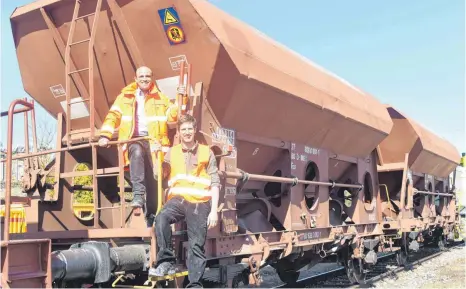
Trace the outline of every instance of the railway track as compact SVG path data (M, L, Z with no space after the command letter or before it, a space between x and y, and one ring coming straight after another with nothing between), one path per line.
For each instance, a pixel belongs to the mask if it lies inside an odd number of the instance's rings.
M453 243L446 247L444 252L437 247L423 246L418 252L410 253L409 256L409 262L404 266L399 266L395 258L396 254L394 253L384 253L378 254L378 262L366 275L365 282L361 284L352 284L347 276L343 266L322 273L299 279L295 284L281 284L272 288L369 288L376 282L385 278L396 275L399 272L403 270L411 270L415 267L424 262L440 255L447 250L460 246L464 246L464 242Z

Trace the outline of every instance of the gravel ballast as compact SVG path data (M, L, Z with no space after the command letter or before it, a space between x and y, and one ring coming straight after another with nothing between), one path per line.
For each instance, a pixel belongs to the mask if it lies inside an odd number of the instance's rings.
M454 247L449 250L444 252L440 255L422 263L411 270L398 272L395 276L391 276L379 281L374 284L375 288L432 288L466 288L466 248L463 244L457 247Z

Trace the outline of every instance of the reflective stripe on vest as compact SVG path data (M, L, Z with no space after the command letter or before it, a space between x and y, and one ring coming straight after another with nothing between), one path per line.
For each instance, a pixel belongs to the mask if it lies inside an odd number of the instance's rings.
M100 132L100 136L111 139L114 134L118 132L118 140L122 141L130 139L133 135L135 127L134 117L136 108L135 95L138 89L137 82L133 82L123 88L121 92L117 97L104 120ZM168 97L160 91L154 83L152 83L149 94L145 98L144 111L146 115L146 122L149 137L160 142L163 147L163 151L166 152L166 147L172 146L168 137L168 122L173 122L177 120L178 107L173 105ZM129 165L129 154L126 145L123 150L124 162L125 166Z
M211 184L211 180L209 179L201 178L191 175L181 174L179 174L169 180L167 185L171 187L175 182L181 181L185 181L193 183L197 183L202 184L206 186L210 186Z
M181 144L172 147L170 154L171 171L168 184L170 188L168 192L168 200L174 195L179 195L191 201L208 201L211 197L210 189L211 181L210 176L206 170L208 165L210 153L210 149L208 146L199 144L197 150L197 167L192 168L190 171L186 172L186 163Z
M188 187L175 187L170 189L170 194L181 195L187 194L195 196L208 197L212 196L211 195L210 190L192 189L194 188Z

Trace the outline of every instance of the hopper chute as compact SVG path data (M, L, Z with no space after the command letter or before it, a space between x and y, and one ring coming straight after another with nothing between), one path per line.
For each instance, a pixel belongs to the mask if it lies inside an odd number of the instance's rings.
M100 128L101 123L120 90L133 80L136 68L141 64L151 67L160 89L173 99L178 79L180 60L185 60L193 65L192 83L203 82L204 94L221 125L238 131L263 137L277 138L330 150L335 153L356 156L367 156L390 132L392 122L385 108L373 97L331 74L212 5L204 0L128 0L122 1L104 0L100 12L94 47L95 67L93 72L95 89L96 129ZM63 45L67 40L75 1L59 0L40 0L25 6L17 8L11 16L11 20L18 59L25 90L54 116L63 111L65 75ZM159 9L175 7L186 42L171 46L159 15ZM84 16L77 21L74 42L88 37L93 17L84 15L94 12L96 1L89 0L81 4L80 16ZM72 131L89 127L89 114L85 103L73 107L76 118L72 119ZM79 72L74 78L71 95L75 97L82 97L89 88L87 72ZM76 68L87 67L88 55L86 45L76 45L70 55Z
M386 106L394 124L393 128L390 134L380 145L380 149L384 163L400 163L404 161L405 153L409 153L408 162L408 167L415 172L428 174L443 178L447 177L456 167L459 163L460 159L460 154L452 144L428 130L392 106Z

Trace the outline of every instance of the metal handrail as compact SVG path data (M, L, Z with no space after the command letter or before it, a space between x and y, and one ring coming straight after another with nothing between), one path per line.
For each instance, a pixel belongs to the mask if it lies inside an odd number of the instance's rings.
M450 197L454 196L454 194L442 193L436 193L425 191L415 190L414 195L421 194L427 195L444 196Z
M34 109L34 103L28 101L24 99L16 99L10 104L8 112L7 144L6 157L6 177L5 200L4 232L3 241L8 242L10 238L9 228L10 226L10 216L11 194L11 183L12 165L13 157L12 159L13 135L13 115L17 113L21 113L29 111ZM20 104L26 107L18 110L14 108L19 104ZM8 249L6 254L7 254L6 258L8 258Z
M346 184L342 183L329 182L325 182L311 181L301 180L297 178L293 178L279 177L263 175L253 174L249 174L244 172L240 172L218 171L220 177L227 178L242 179L246 178L247 180L258 181L275 182L297 184L303 184L324 186L333 187L350 188L363 189L363 185Z
M55 149L47 150L35 153L25 154L20 154L12 158L12 160L28 158L47 154L56 153L67 151L71 151L79 149L88 148L92 147L93 146L98 146L98 142L91 142L85 144L67 147L66 147L59 149ZM144 140L151 140L151 138L149 137L137 137L139 138L128 139L130 140L114 141L109 141L108 144L109 146L122 144L134 142ZM7 160L5 159L0 159L0 162L4 162Z

